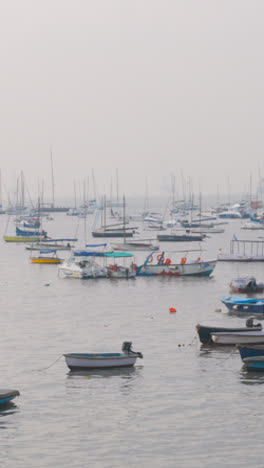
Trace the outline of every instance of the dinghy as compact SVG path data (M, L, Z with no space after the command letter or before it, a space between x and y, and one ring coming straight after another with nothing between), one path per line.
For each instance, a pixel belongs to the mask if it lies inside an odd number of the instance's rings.
M70 370L81 370L99 368L107 368L122 367L133 366L135 363L137 358L143 358L142 353L132 351L132 342L123 342L122 349L122 353L72 353L64 354L65 359L66 363Z
M250 331L260 331L262 330L262 326L260 323L254 324L254 318L248 318L246 321L245 327L232 327L234 328L219 327L205 326L198 324L196 325L196 329L200 339L201 343L206 344L214 344L214 342L211 337L212 332L213 333L228 332L240 332L242 333Z

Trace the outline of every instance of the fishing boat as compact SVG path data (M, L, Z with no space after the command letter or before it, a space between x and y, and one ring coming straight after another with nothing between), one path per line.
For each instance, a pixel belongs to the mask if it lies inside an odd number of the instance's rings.
M253 314L264 314L264 299L253 298L249 298L231 297L222 297L221 300L226 306L230 312L248 313Z
M243 344L264 343L264 331L247 331L245 332L215 332L211 333L211 339L215 344L220 345L234 345Z
M256 240L238 240L235 235L230 242L230 249L229 253L222 253L221 248L218 255L218 261L234 261L241 262L260 261L264 261L264 241Z
M0 405L4 405L8 403L14 399L16 397L20 395L19 391L18 390L4 389L0 389Z
M232 328L212 326L205 326L198 324L196 326L196 330L200 339L201 343L206 344L214 344L213 339L212 341L211 335L212 333L225 332L239 332L241 333L250 331L254 330L255 331L260 331L262 330L262 326L260 323L256 324L254 324L253 318L248 318L246 321L246 326L244 327L232 327Z
M31 263L36 264L60 264L62 261L62 259L57 256L56 250L42 250L39 252L39 256L35 257L31 256L30 259Z
M132 342L124 342L122 346L122 353L72 353L64 354L65 359L67 365L71 371L100 368L107 368L124 367L133 366L138 358L143 358L142 353L132 351Z
M172 276L176 277L183 276L209 276L213 271L216 265L217 260L207 261L202 261L199 256L196 260L187 262L187 256L181 258L180 263L173 263L169 257L166 258L165 253L161 252L155 255L154 256L155 252L153 252L149 255L148 255L145 261L142 265L138 267L137 276Z
M230 288L232 292L237 293L244 293L248 294L257 293L262 293L264 290L264 283L257 283L255 277L251 276L247 276L249 277L244 277L233 279L230 283Z

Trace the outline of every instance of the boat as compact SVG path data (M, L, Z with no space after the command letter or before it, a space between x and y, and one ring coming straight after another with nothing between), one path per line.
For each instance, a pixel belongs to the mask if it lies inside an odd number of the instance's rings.
M231 328L215 326L205 326L198 324L196 326L196 330L199 336L201 343L206 344L214 344L214 343L211 338L211 333L222 332L244 332L251 331L254 329L256 331L261 331L263 326L259 323L255 325L253 321L255 319L249 317L246 321L246 326L244 327L235 327Z
M216 265L217 260L207 261L202 261L199 256L196 260L187 262L187 257L182 257L180 263L173 263L169 257L165 258L165 253L161 252L154 256L154 251L149 255L148 255L145 261L142 265L138 267L137 276L173 276L177 277L182 276L209 276L213 271Z
M252 298L251 298L229 297L231 296L228 297L223 297L222 296L221 301L225 304L229 311L234 312L244 313L257 314L264 314L264 299Z
M66 250L70 250L75 247L74 246L75 242L79 241L78 240L77 238L60 238L56 239L44 239L46 240L40 242L36 242L33 244L25 247L27 251L28 250L43 250L47 249Z
M260 261L264 261L264 241L258 240L238 240L235 235L230 242L230 253L222 253L221 248L218 255L218 261L237 261L241 262Z
M221 213L218 214L218 217L221 219L241 219L242 217L242 216L238 211L234 211L230 210L231 211L225 211Z
M130 241L126 241L124 238L124 242L119 244L112 244L114 250L117 251L146 251L151 250L149 251L154 251L159 249L159 246L156 239L134 239Z
M243 332L211 332L211 339L215 344L220 345L234 345L243 344L264 343L264 331L247 331Z
M174 242L181 242L198 241L202 241L206 236L203 234L198 235L194 235L186 233L182 234L176 234L172 233L170 234L159 234L157 235L157 239L161 242L167 241Z
M264 283L257 283L255 277L251 276L247 276L249 277L244 277L233 279L230 283L230 288L232 292L237 293L244 293L249 294L256 293L260 293L264 291Z
M104 252L81 250L75 250L69 259L65 260L58 268L58 273L60 277L69 278L87 279L98 278L107 278L107 271L106 267L102 266L95 260L104 256Z
M241 224L241 229L254 230L262 230L264 229L264 225L259 223L253 222L247 222L242 225Z
M132 351L132 342L124 342L122 346L122 353L70 353L64 354L65 359L67 365L71 371L90 369L101 368L107 368L122 367L133 366L138 358L143 358L142 353Z
M57 256L56 250L41 250L38 257L30 257L30 259L31 263L36 264L60 264L62 261L62 259Z
M106 259L106 268L107 272L106 276L109 278L135 278L137 271L137 266L135 263L133 254L126 252L106 252L103 257ZM125 264L126 259L133 260L130 265ZM115 262L119 260L123 260L123 266ZM108 262L109 259L114 261L114 263L109 265Z
M19 236L25 236L23 237L32 236L41 236L45 237L47 236L47 232L43 230L40 231L33 228L25 228L16 226L16 235Z
M19 396L20 394L18 390L4 389L0 389L0 404L3 405L4 405L8 403L13 400L16 396Z

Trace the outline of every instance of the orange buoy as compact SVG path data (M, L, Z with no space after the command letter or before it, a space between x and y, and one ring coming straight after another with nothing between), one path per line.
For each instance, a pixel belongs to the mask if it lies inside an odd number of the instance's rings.
M169 310L170 312L171 313L176 313L176 308L172 307L171 306Z

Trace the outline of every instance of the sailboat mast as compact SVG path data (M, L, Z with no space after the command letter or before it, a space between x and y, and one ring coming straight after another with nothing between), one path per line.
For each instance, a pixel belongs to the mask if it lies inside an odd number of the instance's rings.
M55 192L54 188L55 188L54 184L54 180L53 165L53 161L52 150L50 150L51 169L51 175L52 191L52 208L54 208L55 204L55 199L54 192Z
M118 169L116 169L116 189L117 203L119 202L119 188L118 173Z

